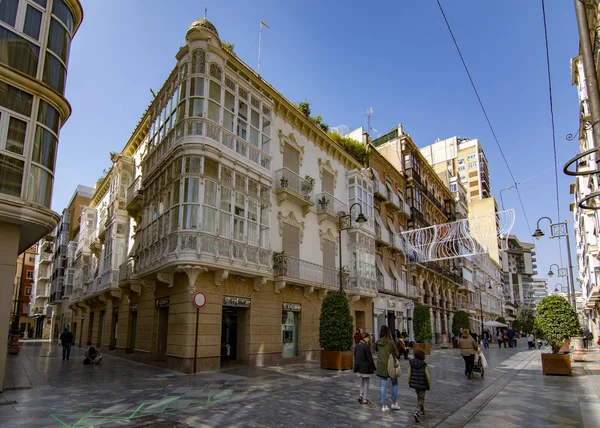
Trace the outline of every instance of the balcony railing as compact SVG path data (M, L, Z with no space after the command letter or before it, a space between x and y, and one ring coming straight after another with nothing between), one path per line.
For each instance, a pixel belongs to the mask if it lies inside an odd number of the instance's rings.
M302 177L287 168L283 168L275 172L275 186L278 203L289 200L304 208L303 209L304 214L308 213L309 208L314 205L313 196L314 181Z
M142 185L142 176L138 176L129 187L127 191L127 209L134 209L141 204L142 188L141 183Z
M444 211L444 207L442 205L427 188L423 188L423 193L428 199L430 201L441 211L443 212Z
M448 279L458 284L462 284L462 276L453 273L448 269L440 265L436 262L432 261L422 262L421 264L429 269L434 271L442 275Z
M422 213L417 209L413 207L411 209L411 218L418 220L421 223L425 226L428 227L430 226L429 222L426 221Z
M347 213L348 209L348 205L341 201L342 200L337 199L327 192L323 192L317 195L317 211L326 211L331 213L337 217L341 212Z
M387 200L386 206L391 209L396 210L400 210L401 208L401 201L399 197L399 196L392 192L388 191Z
M131 279L133 274L135 273L133 260L130 259L124 263L122 263L119 267L119 283L127 281Z
M277 254L273 256L273 274L275 278L282 277L298 280L302 283L309 283L334 289L339 288L338 275L338 269L326 267L296 258L290 256L286 254Z

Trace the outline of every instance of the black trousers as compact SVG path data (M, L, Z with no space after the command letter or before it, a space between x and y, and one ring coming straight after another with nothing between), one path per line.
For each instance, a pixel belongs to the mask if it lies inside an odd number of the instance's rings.
M465 374L473 373L472 372L474 364L474 359L475 355L473 354L469 354L471 355L464 355L462 356L465 362Z

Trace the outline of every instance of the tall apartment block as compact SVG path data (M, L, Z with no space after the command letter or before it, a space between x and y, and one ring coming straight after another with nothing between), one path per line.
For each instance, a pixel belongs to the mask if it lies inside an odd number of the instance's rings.
M51 210L51 201L59 131L70 115L72 109L64 96L71 40L82 21L83 13L79 0L4 0L0 6L0 103L0 234L2 241L0 258L0 319L7 323L10 313L10 306L17 256L51 231L58 222L59 216ZM3 384L6 358L7 329L0 329L0 390Z
M508 249L501 253L502 259L502 271L503 281L509 297L505 303L506 321L513 321L516 314L516 307L522 306L527 307L532 307L539 286L534 280L534 276L537 275L537 267L535 249L534 243L521 242L515 235L510 235L508 239Z

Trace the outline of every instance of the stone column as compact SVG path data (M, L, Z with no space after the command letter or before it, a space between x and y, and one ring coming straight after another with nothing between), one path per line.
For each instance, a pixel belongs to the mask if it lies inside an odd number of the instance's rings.
M11 321L11 308L13 300L13 292L20 235L20 227L16 225L5 223L0 223L0 236L2 237L0 248L0 320L2 327L0 330L0 391L3 390L6 365L9 328Z

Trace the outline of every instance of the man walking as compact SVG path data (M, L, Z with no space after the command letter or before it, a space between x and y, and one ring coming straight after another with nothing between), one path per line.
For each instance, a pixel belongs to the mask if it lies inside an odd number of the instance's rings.
M73 340L74 338L72 333L65 327L63 332L60 336L60 340L63 348L63 355L62 360L64 361L66 356L66 360L69 360L71 349L72 343L73 345Z

